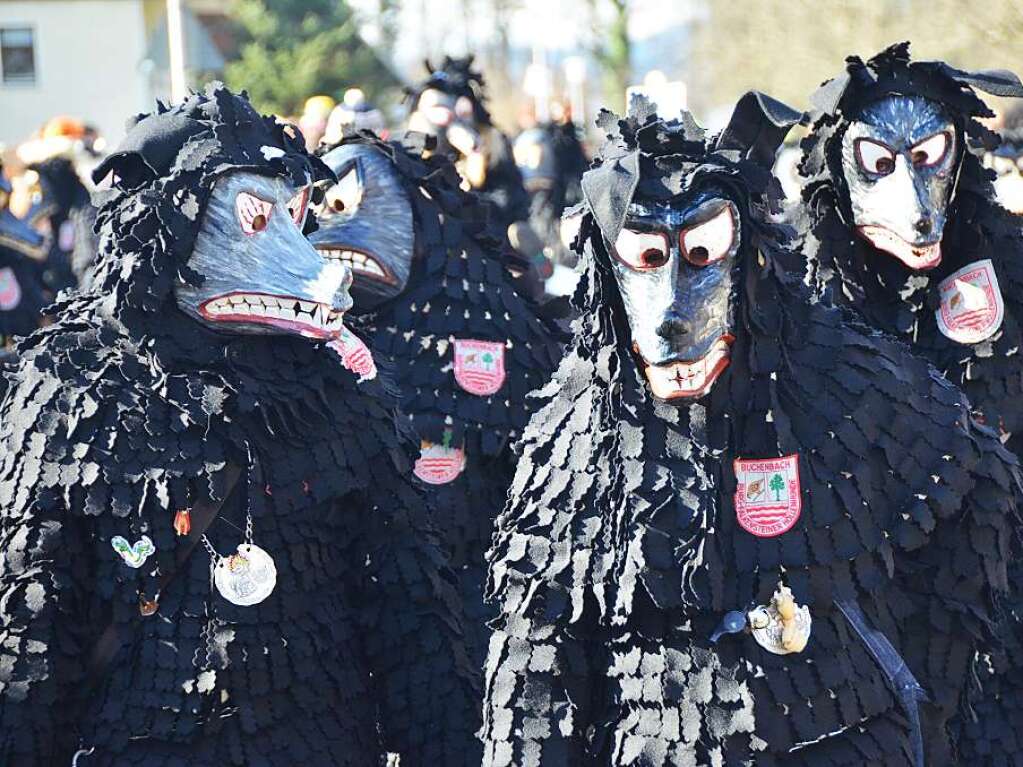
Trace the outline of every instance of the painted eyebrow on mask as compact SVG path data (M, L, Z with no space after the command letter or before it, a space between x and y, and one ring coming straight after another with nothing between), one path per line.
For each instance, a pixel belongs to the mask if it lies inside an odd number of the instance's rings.
M892 103L887 102L868 108L857 121L864 127L863 136L882 144L896 151L903 151L943 131L948 131L953 142L955 141L955 126L952 120L938 112L932 105L910 100L903 100Z
M627 217L624 226L635 231L662 231L694 227L709 220L719 213L721 209L733 200L722 194L710 196L698 203L680 209L662 204L648 206L641 203L630 203Z

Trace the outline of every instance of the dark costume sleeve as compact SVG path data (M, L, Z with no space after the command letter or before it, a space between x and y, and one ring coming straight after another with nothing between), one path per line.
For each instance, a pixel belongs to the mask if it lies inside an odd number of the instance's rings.
M484 767L515 767L542 765L565 767L590 764L587 746L587 730L593 722L592 704L595 683L603 678L602 655L590 626L565 620L552 620L536 608L503 614L492 636L485 670L484 726L481 732L484 742Z
M394 475L376 480L372 507L368 511L365 559L367 566L364 590L364 619L369 640L365 650L376 681L383 741L387 751L401 754L401 765L480 765L480 747L476 735L479 718L478 672L471 667L465 648L461 611L452 573L446 569L436 537L421 512L424 501L403 476Z
M1009 525L1016 519L1014 510L1008 506L1016 480L1009 472L1008 458L990 453L997 440L977 440L981 460L974 466L974 484L961 507L957 509L952 498L935 498L936 520L931 522L929 510L920 518L896 527L898 542L905 551L895 558L896 578L907 584L914 617L904 622L918 630L907 632L903 643L906 661L926 689L928 700L922 703L921 715L927 764L949 763L952 758L945 733L949 721L968 700L976 650L992 646L992 628L1007 587L1005 569L1010 540ZM915 536L922 536L933 523L927 545L917 550Z
M4 516L0 536L0 718L0 763L8 767L40 767L69 758L74 747L73 722L77 692L83 678L83 656L89 646L81 618L82 606L74 585L86 582L87 559L85 537L75 530L74 519L63 512L62 504L37 502L16 518ZM10 498L2 504L10 508Z
M515 163L512 148L509 138L495 128L491 128L488 140L489 159L485 183L478 191L497 208L497 217L504 228L516 221L523 221L528 218L530 201L524 185L521 173Z

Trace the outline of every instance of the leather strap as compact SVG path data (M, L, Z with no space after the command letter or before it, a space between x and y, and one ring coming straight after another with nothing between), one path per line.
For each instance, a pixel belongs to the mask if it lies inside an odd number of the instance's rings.
M128 621L113 620L100 635L93 647L86 670L87 689L91 689L103 679L122 645L127 629L134 629L138 618L151 616L158 611L160 596L184 568L205 534L232 494L242 473L242 467L229 461L224 469L225 487L222 500L214 501L207 499L198 502L190 510L191 528L186 537L186 544L178 548L174 568L160 577L153 602L147 602L143 594L140 598L140 611L133 619Z

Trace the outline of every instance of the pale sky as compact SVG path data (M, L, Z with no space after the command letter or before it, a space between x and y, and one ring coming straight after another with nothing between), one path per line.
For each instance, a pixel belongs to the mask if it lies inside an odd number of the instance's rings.
M466 49L465 6L469 7L474 15L469 34L470 45L477 47L493 38L493 19L487 11L488 3L475 0L404 0L399 38L394 58L400 68L411 68L418 72L421 60L427 55L462 54ZM570 53L585 48L590 31L586 19L585 3L578 0L522 0L522 9L513 14L509 35L512 47L529 49L538 43L549 50ZM695 0L667 3L662 0L633 0L630 28L632 39L638 42L690 19L699 3ZM377 0L348 0L355 9L372 14L377 7ZM366 30L368 39L373 37L372 30ZM429 23L423 25L424 11Z

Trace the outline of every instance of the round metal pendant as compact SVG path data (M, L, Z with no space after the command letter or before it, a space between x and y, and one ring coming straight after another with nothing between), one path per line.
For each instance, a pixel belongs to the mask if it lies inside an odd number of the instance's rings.
M267 598L275 588L277 576L275 564L271 556L263 549L253 544L243 543L238 546L237 553L220 559L214 570L214 582L217 589L225 599L235 605L248 606L258 604Z

